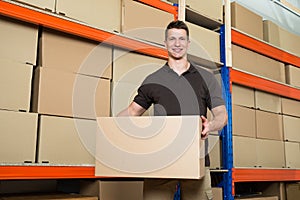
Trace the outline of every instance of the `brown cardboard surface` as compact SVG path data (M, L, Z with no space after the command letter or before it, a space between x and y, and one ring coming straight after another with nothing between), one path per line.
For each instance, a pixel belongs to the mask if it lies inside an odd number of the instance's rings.
M257 166L257 160L256 147L256 139L254 138L239 136L233 136L233 166L236 167L253 167Z
M220 138L220 136L214 134L210 134L208 138L208 152L210 156L210 168L213 169L221 169L222 167L222 158L221 154L222 148Z
M237 2L232 2L231 5L231 25L239 30L240 30L246 33L259 39L263 39L263 18L240 4L236 3Z
M275 113L282 113L281 108L281 97L277 95L265 92L258 90L256 90L255 93L255 108L260 110L267 111Z
M23 195L10 196L2 197L0 199L3 200L24 200L22 199L29 200L98 200L98 198L96 197L79 195L77 194L25 194Z
M285 146L285 155L286 167L289 168L295 168L300 169L300 159L299 161L300 155L300 142L284 142Z
M167 61L163 59L156 58L140 54L118 49L115 48L113 52L113 58L114 62L113 67L113 76L112 80L114 81L118 81L130 83L138 85L140 85L145 78L150 74L162 67Z
M258 166L269 168L281 168L285 166L285 161L284 142L282 141L271 140L265 139L257 139L256 144L257 142L257 162Z
M291 85L293 86L300 87L300 68L292 65L285 65L286 82L286 83Z
M79 21L88 25L96 27L104 30L120 32L121 18L121 0L101 0L103 1L95 0L76 1L72 0L56 0L56 12L66 15L66 16Z
M112 47L103 43L94 42L86 39L74 36L61 32L48 29L44 29L41 34L39 48L39 66L50 68L59 69L63 71L71 72L106 78L111 79L112 51Z
M54 11L55 11L55 0L42 0L44 1L36 0L18 0L16 1L31 5L35 7L36 7L49 10Z
M187 22L186 23L189 28L190 34L190 38L191 42L190 47L188 51L188 53L194 56L205 59L206 60L214 62L220 62L220 39L219 41L220 36L219 33L209 30L197 25Z
M46 116L42 115L40 119L39 141L38 158L39 163L45 162L49 162L51 164L60 164L75 165L94 164L95 160L93 154L95 151L95 136L97 128L97 123L93 120L75 119L62 117Z
M232 104L244 106L250 108L254 108L255 106L254 89L235 84L232 84Z
M232 122L233 120L232 127L232 134L234 135L250 137L255 138L256 136L256 123L255 110L250 108L245 107L236 105L233 105L232 108Z
M248 50L245 48L232 44L232 67L237 68L244 71L248 71L249 72L254 73L253 68L256 67L257 67L257 56L255 52Z
M214 200L223 200L223 191L221 187L220 188L218 187L212 187L213 196Z
M298 200L300 196L300 184L298 183L288 183L286 184L287 200Z
M31 87L32 75L33 67L32 65L24 64L12 61L6 60L0 60L0 81L1 79L0 90L1 96L6 98L0 98L0 109L16 110L29 111L30 107Z
M129 36L152 42L163 45L165 40L164 36L164 32L166 27L170 22L174 20L174 15L165 11L146 5L142 3L130 0L122 0L122 25L121 32Z
M264 41L266 41L277 47L279 47L281 46L280 41L280 37L279 26L278 26L274 23L273 22L268 20L264 20L263 23L263 37Z
M242 199L238 198L234 198L237 200L278 200L278 198L279 197L275 196L270 197L272 196L268 197L261 197L247 198L240 198Z
M269 139L281 141L283 140L283 132L282 115L258 110L256 110L256 138Z
M204 174L204 142L199 137L199 130L200 124L199 116L157 116L153 117L103 117L97 118L100 131L97 135L96 154L97 156L95 174L96 176L119 177L132 177L155 178L175 178L200 179Z
M187 0L186 3L186 5L195 10L201 14L215 20L222 22L223 20L223 13L222 0Z
M282 96L282 113L286 115L292 115L290 116L300 117L300 101L292 99L284 98Z
M110 80L104 79L70 73L54 69L40 67L35 70L35 74L33 100L33 111L42 114L46 114L62 116L76 117L94 119L98 116L110 116Z
M143 198L143 181L129 180L115 180L117 181L109 180L97 180L95 181L83 181L81 182L80 191L81 194L89 195L98 196L99 199L119 200L122 199L142 200Z
M0 50L0 58L12 60L18 62L25 63L29 63L34 65L36 64L38 40L38 26L24 22L21 22L13 19L0 16L0 36L1 34L0 42L2 47Z
M1 131L0 140L0 163L18 163L31 162L35 162L36 147L37 129L37 125L38 115L34 113L30 113L0 110L0 133Z
M289 141L300 142L300 136L299 132L300 128L300 118L298 117L294 117L283 115L283 127L284 139L285 141Z

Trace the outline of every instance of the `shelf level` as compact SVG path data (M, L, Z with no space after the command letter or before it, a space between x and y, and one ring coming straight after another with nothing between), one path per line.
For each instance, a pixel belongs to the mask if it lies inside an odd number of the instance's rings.
M242 33L232 29L231 32L232 43L241 46L259 53L277 60L281 62L293 65L297 67L300 67L300 57L294 55L277 48L266 43L246 35Z
M243 85L249 87L254 88L268 92L278 95L299 100L300 100L300 89L294 88L287 85L276 82L256 76L239 71L234 69L230 69L230 78L231 82Z
M176 20L177 19L178 11L176 6L172 6L172 5L162 1L158 0L134 0L148 5L159 9L165 11L174 15L174 20Z
M132 39L128 37L123 36L120 34L116 34L85 25L72 21L55 14L27 8L11 3L0 0L0 15L8 16L9 17L35 24L61 31L99 42L103 42L123 48L160 58L167 59L167 52L164 48L156 46L137 40Z

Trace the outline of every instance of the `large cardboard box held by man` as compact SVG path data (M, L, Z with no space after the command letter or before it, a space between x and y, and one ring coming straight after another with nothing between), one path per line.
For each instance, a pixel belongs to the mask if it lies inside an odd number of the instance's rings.
M97 118L99 130L98 129L96 144L96 165L95 176L120 177L132 177L155 178L179 178L200 179L204 174L204 142L199 138L200 134L199 129L201 126L199 116L157 116L153 117L101 117Z

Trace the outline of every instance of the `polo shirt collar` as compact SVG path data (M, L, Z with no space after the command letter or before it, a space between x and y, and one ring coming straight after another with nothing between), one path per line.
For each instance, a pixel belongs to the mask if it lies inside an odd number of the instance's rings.
M182 74L191 73L197 72L197 70L193 65L191 62L190 65L189 69L185 72ZM165 66L164 64L164 69L168 72L174 72L173 69L172 70L168 64L168 62L166 62Z

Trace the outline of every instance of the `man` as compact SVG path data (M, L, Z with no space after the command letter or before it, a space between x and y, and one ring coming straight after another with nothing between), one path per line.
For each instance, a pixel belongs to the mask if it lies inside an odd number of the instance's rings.
M207 70L202 68L193 66L187 59L187 51L190 45L189 34L189 30L186 24L181 21L173 21L167 27L165 31L165 46L168 52L168 62L161 68L147 77L139 88L138 93L131 104L117 116L140 116L154 103L154 115L199 115L199 119L202 123L201 139L206 140L210 132L221 130L227 124L227 114L222 97L221 89L213 74ZM211 183L209 167L209 159L207 155L205 159L206 170L204 178L197 180L181 180L181 191L182 199L195 200L193 199L208 200L212 199ZM172 199L176 188L177 180L151 179L146 179L144 186L144 199L149 200L168 199ZM213 116L210 122L206 117L208 107L211 111Z

